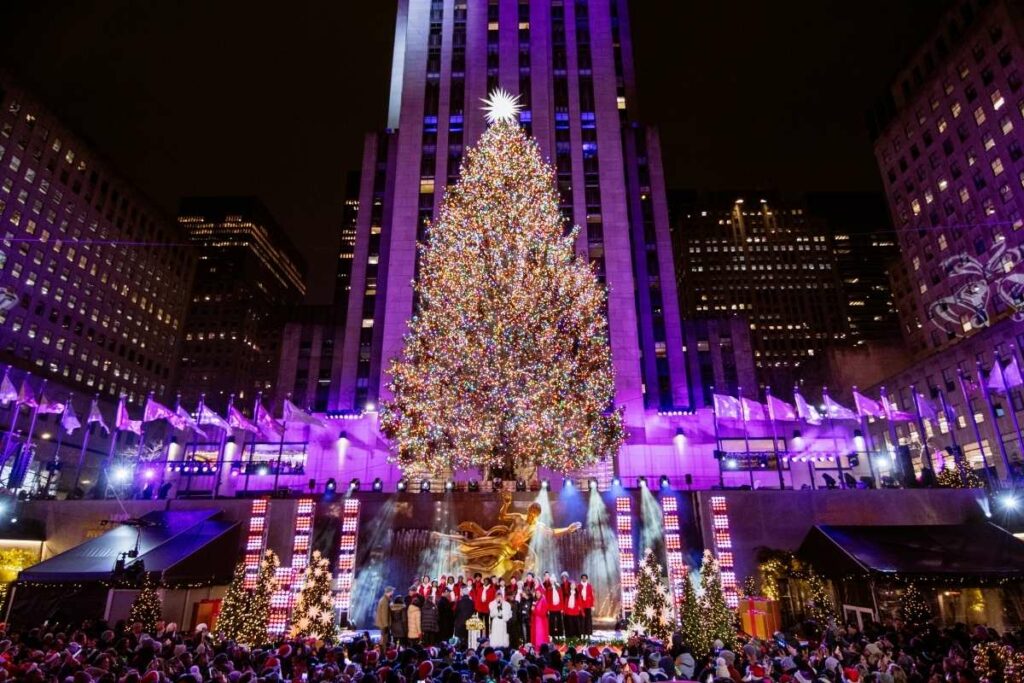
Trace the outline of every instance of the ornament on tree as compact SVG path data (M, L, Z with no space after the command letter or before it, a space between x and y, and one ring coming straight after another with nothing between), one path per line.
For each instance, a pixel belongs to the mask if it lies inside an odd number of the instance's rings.
M662 579L662 567L652 549L647 548L644 555L642 569L637 580L633 611L633 623L630 629L665 642L671 637L672 610L672 601L670 597L666 597L665 584Z
M291 637L304 637L321 638L333 635L334 629L333 610L322 608L322 603L330 601L330 574L328 561L318 550L314 550L305 572L305 578L296 605L294 613L301 616L293 623Z
M625 439L621 412L608 410L614 396L614 380L605 314L606 293L589 264L575 252L578 229L565 230L553 170L517 123L517 98L497 91L487 101L488 130L466 155L457 185L450 186L436 222L429 227L426 244L421 250L415 290L418 303L401 354L389 366L391 400L382 405L379 424L392 445L392 458L404 467L426 467L432 473L478 466L512 472L540 466L562 472L577 471L618 450Z

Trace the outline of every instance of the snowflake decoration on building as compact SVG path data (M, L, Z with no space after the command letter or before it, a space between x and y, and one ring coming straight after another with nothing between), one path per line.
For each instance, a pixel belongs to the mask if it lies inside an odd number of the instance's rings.
M501 87L491 92L488 98L482 99L486 119L489 124L498 122L515 120L522 109L519 95L513 95Z

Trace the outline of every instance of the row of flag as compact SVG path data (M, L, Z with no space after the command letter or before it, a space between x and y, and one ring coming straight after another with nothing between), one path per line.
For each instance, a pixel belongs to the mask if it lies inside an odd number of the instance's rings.
M119 401L113 421L114 429L142 435L146 423L164 420L178 430L193 432L204 438L208 437L202 427L213 427L229 432L237 429L255 434L281 438L286 424L302 424L326 429L327 425L319 419L294 405L290 400L285 399L281 420L275 419L259 400L256 401L253 419L248 418L232 404L228 407L226 419L200 401L194 417L180 405L172 409L148 396L140 419L132 419L123 396ZM69 436L82 425L70 398L64 402L51 400L45 393L45 386L37 398L26 377L17 388L6 371L0 383L0 404L5 407L13 402L17 407L26 407L40 414L55 414L61 416L61 425ZM107 435L111 431L102 414L97 400L93 398L86 419L86 425L97 424Z
M847 408L824 393L820 410L806 400L799 391L795 389L792 405L768 393L764 404L744 397L736 398L728 395L714 394L713 399L715 418L748 421L805 421L811 424L820 424L824 419L857 421L863 418L885 419L894 422L914 421L918 416L933 421L937 420L938 412L934 404L925 396L918 391L914 397L916 414L900 410L883 395L877 401L857 391L853 392L854 409ZM988 390L1006 393L1011 389L1024 386L1021 370L1015 357L1004 367L997 361L987 379L979 377Z

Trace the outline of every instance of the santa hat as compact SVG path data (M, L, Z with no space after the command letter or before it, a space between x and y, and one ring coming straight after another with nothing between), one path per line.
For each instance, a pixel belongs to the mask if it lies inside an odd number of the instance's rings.
M765 676L765 670L763 666L756 664L750 667L750 672L751 676L757 679L763 679Z
M150 670L141 678L141 683L159 683L160 679L160 673L155 670Z
M264 664L263 669L265 671L272 669L277 669L279 666L279 661L275 656L271 656L267 658Z
M843 673L846 680L850 681L850 683L858 683L860 673L858 669L852 667L844 669Z
M558 672L554 669L549 667L545 667L543 671L543 680L548 681L555 681L559 680L559 676Z
M596 646L591 646L587 649L586 653L589 658L597 660L601 658L601 650Z
M420 663L417 672L419 680L425 680L431 677L433 673L433 664L430 660Z
M395 660L398 654L397 650L392 648L387 650L385 654L386 659L391 660Z
M277 652L277 656L283 659L287 659L292 653L292 648L290 644L284 643L278 648Z
M379 657L379 653L375 650L371 650L366 653L366 661L368 665L373 666L377 664Z
M392 670L390 666L384 666L377 670L377 674L379 679L382 683L387 680Z

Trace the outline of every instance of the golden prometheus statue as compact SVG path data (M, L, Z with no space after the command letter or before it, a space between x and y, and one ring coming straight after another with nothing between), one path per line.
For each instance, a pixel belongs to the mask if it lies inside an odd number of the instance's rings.
M472 574L478 572L484 576L492 576L509 579L515 572L535 571L536 557L530 546L535 533L539 532L554 537L576 532L582 528L578 521L562 528L552 528L540 521L541 507L539 503L531 503L525 514L510 511L512 504L512 493L502 492L502 503L497 516L497 524L486 530L474 521L461 522L457 528L470 537L455 536L450 538L458 542L465 572Z

